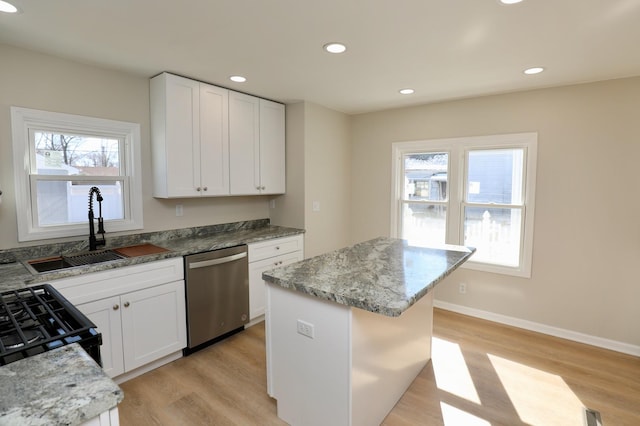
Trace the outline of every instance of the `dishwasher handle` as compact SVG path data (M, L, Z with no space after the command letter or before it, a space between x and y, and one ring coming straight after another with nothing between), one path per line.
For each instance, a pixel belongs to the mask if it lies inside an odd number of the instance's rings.
M189 269L195 269L200 268L217 265L231 262L237 260L241 259L247 256L247 252L242 252L244 253L240 253L220 258L209 260L189 263Z

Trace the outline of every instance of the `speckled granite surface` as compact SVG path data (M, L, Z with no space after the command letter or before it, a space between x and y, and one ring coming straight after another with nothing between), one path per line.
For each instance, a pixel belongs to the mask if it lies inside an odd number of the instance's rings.
M260 220L182 229L109 238L107 233L107 248L115 248L145 243L151 243L169 249L169 252L160 253L79 267L70 268L48 273L32 275L20 261L71 253L76 253L87 250L86 240L75 242L44 245L0 251L0 292L22 287L31 284L48 282L52 280L131 265L192 254L200 252L299 234L304 230L269 225L269 219Z
M263 279L269 282L323 299L389 316L398 316L431 290L434 286L468 259L476 249L459 246L449 246L445 249L425 248L408 246L406 241L381 237L263 273Z
M92 418L116 406L123 398L123 392L86 353L78 344L73 344L0 367L0 425L77 425Z

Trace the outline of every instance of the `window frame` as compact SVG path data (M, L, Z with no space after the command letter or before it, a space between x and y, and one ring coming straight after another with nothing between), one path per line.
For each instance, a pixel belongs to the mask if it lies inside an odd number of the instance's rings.
M537 155L537 132L522 133L423 140L392 143L392 170L391 223L390 235L398 239L402 234L402 219L404 168L403 156L407 154L420 153L449 152L448 196L449 200L446 216L446 233L445 244L464 245L464 212L467 190L465 183L467 179L467 152L477 150L504 149L514 148L524 150L522 209L523 217L521 229L520 254L519 265L515 267L475 261L472 256L462 267L474 270L530 278L532 265L535 200L535 190Z
M37 206L34 201L36 185L38 181L96 182L103 181L122 181L124 219L120 220L105 220L105 227L108 233L143 229L141 158L140 141L140 124L78 115L46 111L12 106L11 111L14 175L16 194L16 207L18 230L18 242L88 235L88 223L76 223L72 224L39 226L37 216ZM41 178L31 172L35 160L32 147L32 134L34 130L49 130L65 133L102 136L122 140L121 164L122 171L120 176L83 176L73 175L56 177L45 175Z

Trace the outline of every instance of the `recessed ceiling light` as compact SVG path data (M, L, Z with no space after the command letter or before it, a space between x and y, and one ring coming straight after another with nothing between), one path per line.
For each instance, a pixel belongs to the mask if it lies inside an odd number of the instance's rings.
M0 12L10 13L14 13L18 12L18 11L17 7L3 0L0 0Z
M336 54L345 52L347 49L345 45L341 43L333 42L332 43L328 43L323 46L324 50L330 53L336 53Z
M524 0L499 0L500 2L501 3L507 5L519 3L523 1Z
M234 75L229 77L229 79L232 81L240 83L245 82L246 82L246 78L242 76L236 75Z
M544 68L542 67L534 67L524 70L524 72L525 74L530 75L538 74L544 71Z
M405 95L413 94L416 91L413 89L409 88L406 88L399 90L399 93Z

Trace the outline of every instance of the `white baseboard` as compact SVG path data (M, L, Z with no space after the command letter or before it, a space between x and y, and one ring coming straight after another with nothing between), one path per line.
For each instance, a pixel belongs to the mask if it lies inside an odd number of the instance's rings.
M118 376L111 378L116 384L120 384L139 376L145 373L153 370L161 366L169 363L181 358L183 355L182 350L180 350L138 368L131 371Z
M499 323L524 329L595 346L598 347L640 357L640 346L630 344L559 328L517 318L494 313L451 303L438 300L434 300L434 306L446 310Z
M264 321L265 319L265 315L263 314L259 316L258 316L245 325L244 328L246 329L252 326Z

